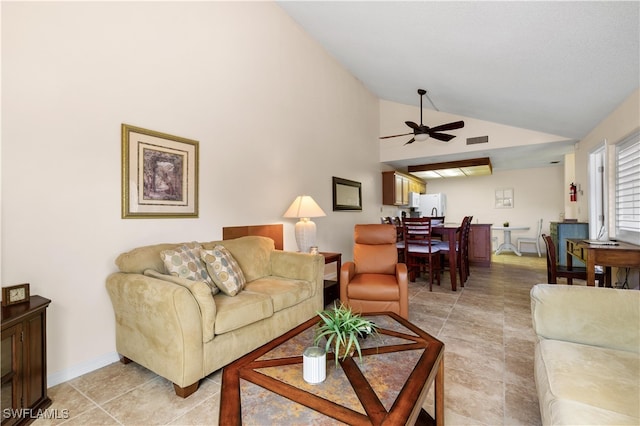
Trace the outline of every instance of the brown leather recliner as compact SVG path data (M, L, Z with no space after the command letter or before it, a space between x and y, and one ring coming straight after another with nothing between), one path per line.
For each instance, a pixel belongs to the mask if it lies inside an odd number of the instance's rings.
M344 262L341 268L340 275L340 298L342 303L351 307L354 311L363 313L372 312L393 311L408 320L408 283L407 268L404 263L398 263L398 254L396 246L396 226L387 224L361 224L355 225L354 234L354 262Z

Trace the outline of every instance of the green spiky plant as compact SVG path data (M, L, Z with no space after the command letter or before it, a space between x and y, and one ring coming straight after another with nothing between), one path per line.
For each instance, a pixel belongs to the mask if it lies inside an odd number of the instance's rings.
M323 311L318 313L321 319L316 329L315 333L314 344L318 345L322 338L326 338L325 351L328 352L333 349L337 366L339 358L343 360L351 353L355 350L358 354L360 361L362 360L361 348L358 338L378 334L378 328L375 323L360 316L359 314L353 313L351 308L341 304L338 306L334 304L334 308Z

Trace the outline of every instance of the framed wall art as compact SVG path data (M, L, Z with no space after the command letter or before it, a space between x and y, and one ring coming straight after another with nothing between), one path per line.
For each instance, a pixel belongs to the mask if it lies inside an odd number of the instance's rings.
M199 142L188 139L128 125L123 123L121 127L122 137L122 218L198 218L198 168Z
M494 201L495 203L495 208L514 208L514 192L513 188L499 188L495 190L495 197Z
M333 177L333 211L362 211L362 204L361 183L337 177Z

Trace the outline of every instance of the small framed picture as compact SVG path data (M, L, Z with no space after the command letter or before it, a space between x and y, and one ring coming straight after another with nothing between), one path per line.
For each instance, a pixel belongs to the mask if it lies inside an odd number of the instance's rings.
M198 165L199 145L197 141L128 125L122 123L122 218L198 218Z
M513 188L499 188L495 190L495 208L514 208L514 192Z
M332 176L333 190L333 211L350 211L348 210L358 211L362 211L362 196L361 183L359 182Z

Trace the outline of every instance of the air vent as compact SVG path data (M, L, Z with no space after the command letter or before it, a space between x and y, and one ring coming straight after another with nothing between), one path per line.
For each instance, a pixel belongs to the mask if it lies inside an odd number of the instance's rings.
M488 143L488 136L481 136L479 137L467 138L466 143L468 145L486 143Z

